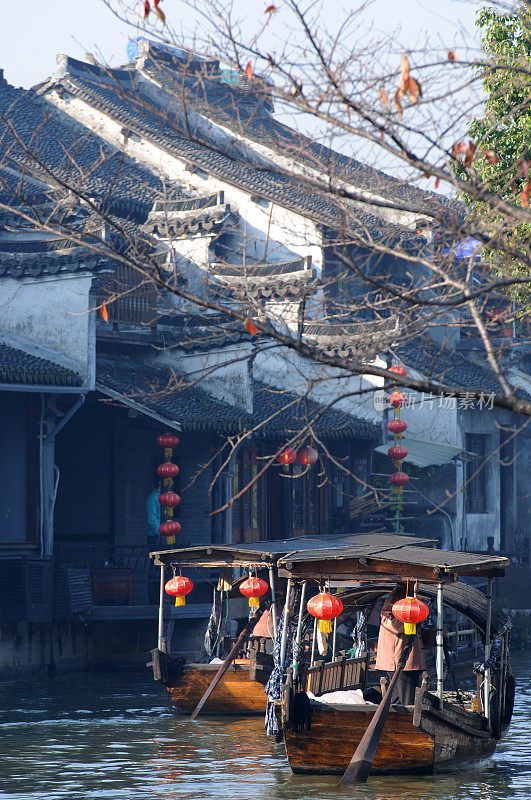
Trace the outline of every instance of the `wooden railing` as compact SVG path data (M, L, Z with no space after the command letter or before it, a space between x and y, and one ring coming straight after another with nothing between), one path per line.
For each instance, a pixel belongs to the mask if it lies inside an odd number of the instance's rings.
M96 297L98 305L105 303L109 323L135 325L155 329L157 320L157 295L154 283L148 280L144 282L139 281L139 275L126 265L117 265L112 276L101 277L100 284Z
M318 696L328 692L352 689L365 688L367 672L369 665L369 655L368 652L365 656L347 659L345 656L332 662L321 662L307 670L307 690Z

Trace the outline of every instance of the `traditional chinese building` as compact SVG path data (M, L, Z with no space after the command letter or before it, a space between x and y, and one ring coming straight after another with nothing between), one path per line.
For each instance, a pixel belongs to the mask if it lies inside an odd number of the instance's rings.
M359 301L367 286L345 274L332 252L345 209L323 195L308 192L300 179L305 169L321 175L324 159L333 159L344 180L360 192L406 199L412 212L372 216L352 205L346 209L374 237L406 244L411 252L424 252L427 240L417 231L424 204L443 201L318 145L276 120L270 99L210 61L144 42L135 60L118 70L59 56L56 73L36 89L23 93L0 79L0 110L18 134L2 138L2 202L25 212L0 216L0 398L3 442L0 479L0 607L6 627L0 643L0 668L65 664L81 666L115 657L141 660L153 641L156 589L149 569L145 504L161 454L155 440L164 429L178 433L180 545L394 530L392 512L377 513L367 499L367 485L374 481L373 451L384 441L385 415L365 390L380 384L367 377L334 376L338 401L331 408L326 370L253 336L215 309L201 313L169 291L160 293L151 279L156 266L167 280L215 302L237 305L331 354L363 356L383 365L394 358L399 318L388 314L382 321ZM473 458L489 452L493 442L466 437L493 436L494 421L510 424L502 413L464 408L429 408L405 410L418 455L410 445L412 464L420 469L418 488L435 504L445 488L454 493ZM442 544L481 550L516 548L519 512L514 463L484 472L486 517L477 520L482 485L472 480L466 494L452 499L429 525ZM312 442L321 459L309 470L296 461L285 471L276 465L232 506L227 502L259 472L265 459L302 431L297 446ZM210 608L211 586L198 579L194 599L178 611L183 641L195 652ZM406 281L406 265L397 259L371 261L362 245L350 245L365 270ZM454 368L477 369L478 384L490 391L490 376L454 344ZM407 503L404 526L425 536L425 506ZM408 368L429 375L429 363L411 349L398 355ZM121 261L119 256L144 253L152 271L142 276ZM349 297L358 308L349 321L334 322L334 311ZM441 467L437 488L421 471ZM230 458L225 457L228 436L238 444ZM71 236L59 235L63 223Z

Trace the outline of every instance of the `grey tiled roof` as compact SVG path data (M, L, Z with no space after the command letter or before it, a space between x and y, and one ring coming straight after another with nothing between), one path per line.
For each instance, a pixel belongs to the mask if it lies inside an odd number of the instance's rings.
M232 433L253 425L252 417L243 410L217 399L199 387L181 388L175 385L175 376L169 367L154 364L150 361L141 362L137 359L121 359L97 358L97 383L126 397L169 419L180 423L182 430L194 430L215 431L221 433Z
M77 386L81 386L82 382L81 378L77 372L63 367L49 360L31 355L19 349L0 343L0 383L30 385Z
M260 381L253 380L253 414L261 421L269 420L261 429L265 435L276 438L281 437L290 438L310 422L318 435L326 439L356 438L371 441L379 440L381 436L381 425L334 408L324 410L324 406L309 398L305 398L276 387L269 386Z
M462 387L466 390L473 390L499 394L501 390L499 382L488 363L484 352L478 352L474 357L460 350L442 345L438 346L434 343L428 344L420 342L413 342L406 348L402 348L397 352L404 364L417 370L427 377L444 384ZM484 363L477 363L481 359Z
M179 382L180 376L175 374L169 367L154 363L150 360L141 362L137 359L99 357L97 363L97 384L130 399L162 416L180 423L183 430L197 430L212 431L227 434L251 429L277 412L273 420L259 427L255 435L276 440L289 437L300 430L322 410L322 406L311 400L307 401L292 393L270 388L260 382L253 381L253 414L219 399L197 386L182 388ZM315 430L324 438L356 438L373 441L380 437L380 426L337 410L327 410L314 424Z
M31 166L31 171L47 180L45 172L16 141L17 136L38 160L58 177L94 199L107 209L112 209L134 217L145 218L155 199L161 195L163 189L160 179L151 172L108 144L97 135L85 129L58 110L33 90L21 90L3 81L0 85L0 155L3 161L6 156L17 166ZM15 132L15 137L7 126L7 120Z
M350 181L361 189L375 192L382 196L406 202L420 214L428 207L441 211L458 210L458 206L447 198L432 192L420 189L361 162L354 158L334 150L279 121L271 113L272 105L266 87L260 90L230 86L221 80L221 74L213 68L204 71L199 80L191 64L180 59L166 47L162 47L153 42L144 42L142 49L147 52L141 65L141 72L161 86L173 98L180 100L184 90L188 103L199 111L232 129L235 133L243 135L308 166Z
M142 94L136 70L106 70L68 58L64 66L65 73L55 80L70 93L105 113L123 126L145 137L167 151L190 164L192 168L204 171L263 198L281 205L331 228L338 228L344 224L345 206L324 193L309 190L302 181L264 166L247 166L240 157L234 157L221 150L218 144L197 141L180 130L177 120L169 120L165 110L158 111L152 101ZM421 241L414 233L403 227L389 224L347 202L348 212L347 225L351 234L361 233L366 229L372 237L400 239L412 245Z

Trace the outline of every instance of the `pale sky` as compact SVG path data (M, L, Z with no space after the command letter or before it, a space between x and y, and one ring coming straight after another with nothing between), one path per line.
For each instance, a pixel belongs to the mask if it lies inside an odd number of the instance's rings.
M126 47L129 39L136 36L137 30L118 19L101 0L0 0L0 69L4 68L5 78L14 85L28 88L44 80L54 72L57 54L67 54L83 61L87 52L93 53L100 62L115 66L127 62ZM480 4L475 0L367 0L355 3L349 0L300 0L302 8L309 7L329 32L335 31L350 10L362 8L362 17L351 32L353 47L365 35L370 39L391 35L389 57L398 64L402 52L423 51L427 44L444 59L446 50L451 48L464 58L467 45L477 49L479 45L479 33L475 25L475 16ZM409 180L410 172L402 164L365 141L352 139L345 142L335 139L326 141L330 146L369 164ZM181 30L191 37L196 32L200 38L206 29L199 16L190 10L190 4L200 0L162 0L161 5L175 33L173 40L178 42ZM299 35L286 28L290 18L284 6L285 0L275 0L278 10L265 32L264 51L277 52L280 40L297 41ZM250 35L267 17L264 12L270 0L234 0L234 15L241 21L244 36ZM319 139L322 134L311 120L284 117L278 108L282 120ZM117 7L141 8L140 0L109 0ZM414 172L413 179L419 187L435 190L433 182ZM466 123L466 113L455 115L459 129L456 135L462 136ZM443 182L437 191L450 195L454 190ZM225 8L229 0L218 0L217 8ZM193 49L202 51L200 44Z
M64 53L83 59L85 52L99 53L106 63L117 65L126 61L125 49L128 39L135 32L115 18L101 0L0 0L2 15L0 25L0 68L4 69L5 77L16 86L30 87L54 72L56 54ZM465 0L376 0L367 10L367 23L372 18L376 29L388 33L400 28L397 38L397 48L421 46L428 34L434 44L440 43L444 47L459 47L465 36L476 38L474 22L477 3ZM181 0L163 0L162 7L176 28L182 23L191 31L195 25L191 12ZM242 15L262 19L267 0L236 0L235 5ZM342 9L354 6L346 0L324 0L327 22L340 18ZM277 0L280 21L282 0Z

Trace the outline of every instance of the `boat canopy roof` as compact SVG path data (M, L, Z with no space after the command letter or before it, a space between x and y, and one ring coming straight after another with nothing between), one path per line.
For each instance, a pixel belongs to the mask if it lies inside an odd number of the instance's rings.
M470 620L484 638L486 631L487 609L487 599L485 594L479 589L461 582L455 582L445 586L443 592L444 604ZM362 583L356 587L349 588L340 595L345 611L348 612L365 608L381 597L386 596L390 590L389 583ZM500 637L510 626L510 619L500 606L493 601L492 605L491 634L492 638ZM418 586L418 596L429 602L436 599L437 589L436 584L420 582Z
M334 548L290 552L278 560L278 568L284 568L292 577L313 578L323 581L330 579L337 581L353 579L364 580L387 580L394 581L408 578L436 582L451 582L461 576L502 576L510 563L508 559L487 554L480 554L419 547L408 542L395 541L392 545L379 542L372 544L350 544ZM400 535L394 538L400 540Z
M377 542L381 548L391 548L401 544L415 544L418 549L436 546L436 540L395 534L368 533L331 536L297 537L282 540L262 541L229 545L206 544L199 546L151 552L150 557L154 559L156 565L171 565L212 567L231 566L268 566L276 563L278 559L293 551L301 552L314 551L318 547L321 553L324 546L328 555L331 548L342 548L348 545L359 547L366 547Z

